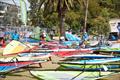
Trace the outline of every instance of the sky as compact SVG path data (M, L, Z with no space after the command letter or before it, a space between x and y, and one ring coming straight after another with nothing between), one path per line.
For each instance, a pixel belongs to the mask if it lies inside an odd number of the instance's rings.
M10 4L14 4L15 3L11 0L0 0L0 1L5 2ZM26 0L25 1L27 5L27 10L29 10L29 6L30 6L29 2ZM14 0L16 4L16 5L20 6L19 0Z

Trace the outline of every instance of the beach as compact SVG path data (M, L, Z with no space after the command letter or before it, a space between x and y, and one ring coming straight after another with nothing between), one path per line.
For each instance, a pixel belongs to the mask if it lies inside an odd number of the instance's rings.
M120 0L0 0L0 80L58 80L120 80Z
M0 80L15 80L13 79L18 80L39 80L30 74L32 73L28 72L31 70L41 70L45 69L43 70L48 69L55 69L59 67L59 65L58 64L54 64L50 61L46 62L45 62L41 64L42 68L41 68L39 64L34 64L29 66L30 68L25 67L17 70L13 71L5 76L7 77L5 78L0 78ZM118 73L116 73L105 77L103 77L99 79L96 80L120 80L120 74ZM56 61L60 59L62 59L56 56L52 56L52 61Z
M5 76L7 77L5 78L0 78L0 80L15 80L13 79L18 80L39 80L30 74L32 73L28 72L31 70L35 70L48 69L55 69L60 66L56 64L52 64L52 62L50 61L47 62L45 62L41 64L42 68L38 65L40 64L34 64L29 66L30 68L25 67L25 68L18 69L14 71L13 71ZM60 58L53 56L52 58L53 60L57 60Z

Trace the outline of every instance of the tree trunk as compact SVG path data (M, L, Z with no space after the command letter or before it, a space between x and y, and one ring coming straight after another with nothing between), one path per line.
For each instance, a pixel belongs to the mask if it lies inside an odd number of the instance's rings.
M88 8L89 0L86 0L86 7L85 5L86 9L85 12L85 17L84 28L84 32L86 32L87 22L88 10Z
M60 18L60 32L61 36L64 36L64 32L65 32L64 28L64 24L65 18L66 17L62 16Z
M66 7L63 8L62 4L61 6L62 2L61 0L58 1L58 7L57 5L58 10L58 14L59 22L59 39L60 41L60 37L64 36L64 31L65 33L64 27L65 17L65 13L64 8Z
M64 26L65 18L62 14L60 17L59 15L59 23L60 21L59 26L59 39L60 41L60 37L64 37L65 33L65 32L64 28L65 30Z

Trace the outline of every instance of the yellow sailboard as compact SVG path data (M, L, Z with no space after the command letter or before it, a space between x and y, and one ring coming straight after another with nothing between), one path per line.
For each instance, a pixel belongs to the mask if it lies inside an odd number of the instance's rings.
M7 45L4 49L3 51L3 55L9 55L18 53L26 51L30 49L30 47L18 41L12 40L14 41L12 41L8 44Z

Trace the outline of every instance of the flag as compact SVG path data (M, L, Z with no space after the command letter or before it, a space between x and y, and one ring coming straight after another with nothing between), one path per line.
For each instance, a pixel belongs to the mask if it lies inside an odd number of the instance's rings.
M21 15L21 19L24 25L26 26L27 22L27 9L26 4L24 0L20 0L20 7Z

